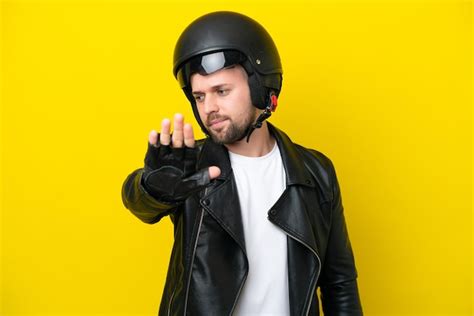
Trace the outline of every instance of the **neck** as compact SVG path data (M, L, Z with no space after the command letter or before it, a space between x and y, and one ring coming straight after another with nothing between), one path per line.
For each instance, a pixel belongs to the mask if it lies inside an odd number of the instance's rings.
M225 145L230 152L241 155L251 157L259 157L264 155L268 153L272 150L275 143L275 139L271 135L268 128L267 122L265 120L261 128L254 130L247 144L246 138L234 143Z

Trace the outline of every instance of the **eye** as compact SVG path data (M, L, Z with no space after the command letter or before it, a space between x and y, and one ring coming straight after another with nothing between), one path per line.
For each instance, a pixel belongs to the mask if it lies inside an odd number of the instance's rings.
M194 97L195 101L199 103L203 101L204 100L204 96L202 95L194 95Z
M229 91L228 89L220 89L217 91L219 95L223 96L228 95Z

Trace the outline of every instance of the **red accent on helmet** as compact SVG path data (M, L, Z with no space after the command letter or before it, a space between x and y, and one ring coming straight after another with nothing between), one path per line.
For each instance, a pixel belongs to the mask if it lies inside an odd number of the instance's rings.
M273 94L271 97L271 104L272 102L271 108L271 110L273 113L276 109L278 104L278 100L277 96Z

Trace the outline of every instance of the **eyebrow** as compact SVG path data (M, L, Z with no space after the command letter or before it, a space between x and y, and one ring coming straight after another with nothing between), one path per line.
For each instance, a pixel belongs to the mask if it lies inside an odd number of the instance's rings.
M233 86L229 83L224 83L222 84L215 85L210 87L211 91L219 90L220 89L226 87ZM204 92L200 91L192 91L193 96L195 94L204 94Z

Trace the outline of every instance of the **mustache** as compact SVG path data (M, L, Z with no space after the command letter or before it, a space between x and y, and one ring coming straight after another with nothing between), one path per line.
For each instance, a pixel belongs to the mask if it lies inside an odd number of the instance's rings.
M211 125L211 122L217 120L224 120L229 119L229 117L225 115L221 115L216 113L210 113L206 120L206 125Z

